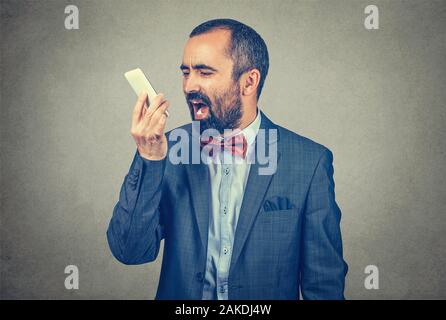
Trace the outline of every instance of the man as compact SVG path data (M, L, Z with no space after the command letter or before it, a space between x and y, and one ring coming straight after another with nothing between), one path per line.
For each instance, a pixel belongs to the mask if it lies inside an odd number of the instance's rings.
M183 90L194 122L164 134L166 114L169 104L162 93L147 104L147 94L141 94L134 108L131 133L138 146L129 173L125 178L107 233L108 241L113 255L124 264L140 264L154 261L157 257L162 239L164 239L164 253L156 299L299 299L299 290L304 299L343 299L344 284L347 266L343 259L340 226L341 213L335 201L332 159L332 152L325 147L275 124L256 107L269 67L267 47L262 38L251 28L235 20L219 19L203 23L193 30L185 46L181 68L183 75ZM171 152L178 136L177 129L188 133L181 138L189 142L198 131L201 145L198 151L208 151L199 163L172 161ZM267 148L276 163L270 171L262 172L259 149ZM214 129L214 134L203 139L204 133ZM181 150L183 156L198 149ZM229 163L223 159L238 159Z

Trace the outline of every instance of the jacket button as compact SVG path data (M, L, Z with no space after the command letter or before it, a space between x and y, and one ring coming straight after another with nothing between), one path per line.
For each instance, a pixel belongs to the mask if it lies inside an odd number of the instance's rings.
M198 272L196 275L196 280L200 282L203 281L203 274L202 272Z

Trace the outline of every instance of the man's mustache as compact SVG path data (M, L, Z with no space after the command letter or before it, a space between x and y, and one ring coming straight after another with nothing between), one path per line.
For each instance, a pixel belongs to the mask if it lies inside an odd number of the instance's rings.
M191 101L194 100L200 100L209 107L211 106L211 102L209 98L205 95L199 92L191 92L186 94L186 99L189 104L191 104Z

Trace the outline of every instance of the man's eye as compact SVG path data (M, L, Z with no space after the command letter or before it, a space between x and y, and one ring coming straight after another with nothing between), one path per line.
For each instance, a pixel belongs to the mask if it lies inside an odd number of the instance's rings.
M202 71L201 72L200 71L201 75L207 76L212 75L212 72L208 72Z
M183 76L186 77L190 74L187 72L183 72Z

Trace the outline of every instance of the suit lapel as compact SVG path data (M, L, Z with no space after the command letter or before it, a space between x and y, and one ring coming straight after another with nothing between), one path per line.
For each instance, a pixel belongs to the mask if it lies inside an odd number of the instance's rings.
M200 237L205 253L207 250L208 234L208 230L210 210L211 185L210 182L209 170L206 164L201 161L197 164L193 164L192 159L192 152L200 152L199 145L200 141L200 137L198 129L192 126L190 133L189 154L190 155L189 160L192 163L185 166L188 178L194 211L200 235ZM194 145L194 143L198 143L198 148Z
M202 244L206 253L208 230L210 207L209 208L210 197L210 184L209 171L206 164L201 163L199 164L191 164L186 166L188 175L194 210Z
M230 274L238 259L257 215L267 190L270 184L273 175L259 175L259 170L260 166L257 160L257 135L255 148L256 156L256 160L251 166L241 207L237 224L231 261ZM260 110L262 118L260 128L266 131L265 138L266 145L270 145L278 142L279 138L278 131L277 132L277 139L270 139L268 129L278 129ZM277 147L278 153L277 166L279 165L280 153Z

